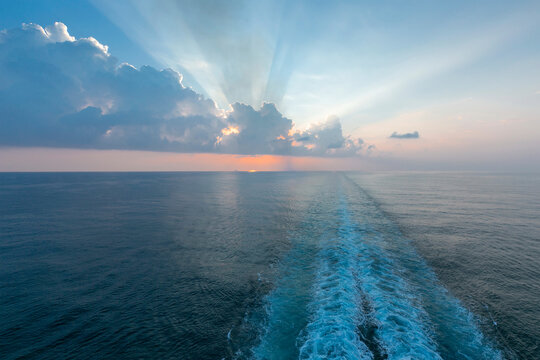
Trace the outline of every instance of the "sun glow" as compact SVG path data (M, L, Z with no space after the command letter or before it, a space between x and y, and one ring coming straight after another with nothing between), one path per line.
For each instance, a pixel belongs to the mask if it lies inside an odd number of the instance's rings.
M239 134L240 132L239 128L238 126L234 126L230 125L230 126L221 130L222 134L226 136L233 134Z

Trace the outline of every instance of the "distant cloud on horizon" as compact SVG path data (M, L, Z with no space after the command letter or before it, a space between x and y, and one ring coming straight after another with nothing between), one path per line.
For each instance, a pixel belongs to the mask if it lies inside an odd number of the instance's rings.
M126 63L121 63L109 53L108 47L91 37L77 39L69 34L66 24L57 22L44 28L35 24L25 24L20 28L0 31L0 146L30 146L96 149L122 149L179 152L198 152L240 154L268 154L306 156L354 156L364 152L364 145L361 139L344 136L339 119L333 118L302 131L295 131L293 121L283 116L273 103L264 103L259 110L242 103L231 104L230 109L219 109L215 103L182 84L182 75L171 69L158 70L147 65L138 69Z
M409 133L405 133L399 134L401 133L393 132L389 137L389 138L402 139L418 139L419 137L419 133L418 131L414 131L414 132Z

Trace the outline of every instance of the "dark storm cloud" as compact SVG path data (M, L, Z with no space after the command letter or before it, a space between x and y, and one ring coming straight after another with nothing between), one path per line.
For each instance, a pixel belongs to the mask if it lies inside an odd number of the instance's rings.
M266 103L258 110L249 105L234 103L228 111L217 108L214 102L182 85L182 75L170 69L160 70L147 66L137 69L126 63L121 63L108 53L108 48L93 38L76 39L69 34L65 25L58 22L46 28L33 24L25 24L19 29L0 31L0 146L42 146L105 149L123 149L184 152L207 152L226 153L336 156L357 154L362 148L362 140L343 137L340 120L334 119L301 132L293 132L293 122L282 115L273 104Z

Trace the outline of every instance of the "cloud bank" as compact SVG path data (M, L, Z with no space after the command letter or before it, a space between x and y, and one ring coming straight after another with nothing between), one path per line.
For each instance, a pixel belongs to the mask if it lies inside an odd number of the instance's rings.
M402 134L395 132L392 133L389 138L404 139L418 139L419 137L419 132L417 131L413 131L415 132L407 133L402 133Z
M108 48L92 37L75 39L62 22L44 28L35 24L23 24L22 28L0 31L0 146L32 146L184 152L293 155L302 156L350 156L359 154L364 149L362 140L344 136L338 119L334 118L303 131L295 131L293 121L283 116L273 104L266 103L259 109L240 103L233 103L229 109L219 109L214 102L182 85L182 75L170 69L160 70L147 66L137 69L126 63L121 63L109 53Z

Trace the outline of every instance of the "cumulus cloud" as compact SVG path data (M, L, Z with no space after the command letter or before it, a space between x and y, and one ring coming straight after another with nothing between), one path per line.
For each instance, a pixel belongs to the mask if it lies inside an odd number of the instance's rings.
M343 136L341 124L337 117L329 117L325 123L313 125L305 131L297 132L293 134L293 141L292 145L300 151L316 153L320 155L357 155L363 147L363 140Z
M45 28L34 24L23 24L22 28L0 31L0 146L36 146L188 152L336 156L358 155L364 146L362 140L344 136L338 119L334 118L303 131L294 131L293 121L283 116L273 104L266 103L259 109L240 103L231 104L230 109L219 109L215 103L183 85L181 74L169 69L160 70L147 66L137 69L126 63L121 63L109 53L108 48L92 37L77 39L70 35L66 26L59 22Z
M390 136L390 138L403 139L418 139L419 137L419 132L417 131L413 131L415 132L407 133L401 133L393 132Z

